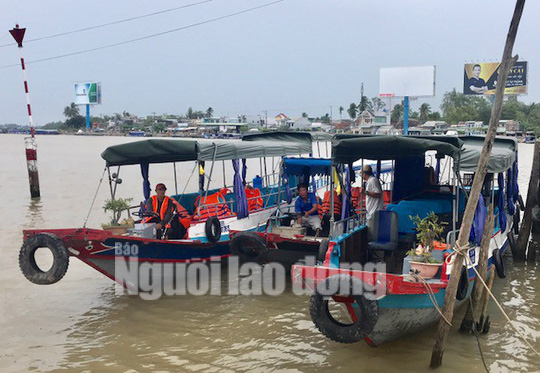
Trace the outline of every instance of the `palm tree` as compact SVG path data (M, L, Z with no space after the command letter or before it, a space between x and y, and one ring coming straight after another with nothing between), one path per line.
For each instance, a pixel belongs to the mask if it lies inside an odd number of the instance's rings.
M70 105L65 107L63 112L64 116L68 118L69 119L73 118L79 115L79 108L72 102Z
M377 111L381 111L386 105L384 101L379 97L376 96L371 99L372 104L372 108Z
M361 100L358 106L358 112L359 114L366 110L370 110L372 108L372 104L370 100L366 96L362 96Z
M420 120L421 122L425 122L428 120L429 116L431 113L431 108L429 104L428 103L424 103L420 106L419 110L420 114Z
M209 107L206 112L206 116L209 118L213 116L213 113L214 111L212 107Z
M351 103L349 109L348 108L347 112L352 120L354 120L356 118L357 112L357 107L355 103Z
M339 108L340 120L342 120L342 113L344 110L343 106L340 106Z
M303 112L302 115L303 118L308 118L308 114L305 112Z

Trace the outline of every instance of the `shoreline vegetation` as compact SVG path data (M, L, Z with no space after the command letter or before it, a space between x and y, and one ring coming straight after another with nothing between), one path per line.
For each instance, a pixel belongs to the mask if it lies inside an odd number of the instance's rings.
M63 113L66 119L34 127L41 134L66 134L122 136L128 135L139 136L203 137L222 132L241 134L249 132L276 130L303 130L335 132L354 132L354 127L365 124L361 117L371 115L375 123L386 126L391 126L399 131L403 129L403 103L398 103L389 109L381 98L374 96L371 100L364 95L358 104L352 102L346 110L343 106L338 107L339 119L328 113L317 117L312 117L307 113L302 113L303 127L290 126L295 120L281 113L270 121L267 116L258 116L260 120L250 122L245 114L234 117L214 117L214 109L210 106L206 111L194 110L190 107L184 115L163 114L140 117L125 111L111 115L90 116L91 131L86 132L86 118L80 115L80 107L72 103L64 108ZM409 127L420 126L428 121L445 122L450 126L468 122L481 123L478 130L487 125L491 114L490 97L465 95L454 90L445 93L439 111L433 111L429 103L421 103L417 111L409 110ZM540 104L534 103L526 104L520 101L517 96L509 96L503 104L501 120L518 122L520 131L528 131L540 136ZM0 124L0 133L29 133L29 126L15 124ZM287 120L280 122L279 116L285 116ZM463 129L457 128L458 133L467 133ZM219 127L228 127L224 132Z

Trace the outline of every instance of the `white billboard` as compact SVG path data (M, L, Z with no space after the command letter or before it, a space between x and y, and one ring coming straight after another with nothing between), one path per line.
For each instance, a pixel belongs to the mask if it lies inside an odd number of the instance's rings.
M426 96L435 96L435 66L421 66L419 67L380 68L379 92L379 96L384 97L402 97L407 96L411 97Z
M97 82L90 82L86 83L75 83L75 105L101 104L101 83Z

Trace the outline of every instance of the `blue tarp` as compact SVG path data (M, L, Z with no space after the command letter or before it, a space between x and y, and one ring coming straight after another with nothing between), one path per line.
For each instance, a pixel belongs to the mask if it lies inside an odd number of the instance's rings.
M483 233L487 214L486 208L482 194L480 193L477 206L475 212L471 229L469 240L473 242L479 246L481 243Z
M232 162L234 170L234 192L236 199L236 211L238 219L241 219L249 216L248 203L244 187L240 173L240 163L238 159L233 159Z
M304 176L323 175L330 175L331 162L330 159L312 158L283 158L284 169L284 173L288 175Z
M498 184L499 188L497 205L499 209L499 223L500 227L503 232L506 230L506 223L505 204L504 181L504 173L499 173L498 176Z
M151 190L149 179L149 164L147 163L142 163L144 164L140 164L141 172L143 179L143 192L145 203L150 198Z

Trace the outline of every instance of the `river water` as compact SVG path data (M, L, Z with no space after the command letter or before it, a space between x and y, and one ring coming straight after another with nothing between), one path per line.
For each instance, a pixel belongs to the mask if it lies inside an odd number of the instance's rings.
M43 371L86 371L109 372L164 371L202 372L285 371L291 372L348 371L427 371L431 354L436 328L372 349L363 342L351 345L342 345L326 339L314 327L309 316L307 296L297 296L289 289L281 296L186 296L164 297L148 302L136 296L118 295L112 281L74 258L66 275L60 282L50 286L35 285L25 280L18 267L18 252L22 242L21 230L27 228L65 228L82 226L105 166L100 154L107 146L134 140L118 137L43 136L37 137L39 173L42 197L34 202L30 199L22 135L0 135L0 197L0 216L3 222L0 228L0 370L4 372ZM537 264L513 264L511 257L506 257L508 278L495 280L494 292L511 318L534 346L540 351L540 281ZM540 371L540 360L516 335L491 302L489 313L492 321L490 333L479 338L490 371ZM475 337L458 333L462 309L455 318L448 340L441 372L475 372L483 369ZM121 197L141 198L141 180L137 166L122 168L120 177L124 180L118 192ZM520 189L526 194L534 146L520 143ZM109 192L104 179L87 224L97 228L107 219L101 207ZM153 182L163 181L174 191L172 166L152 168L150 177ZM181 191L194 166L177 165ZM254 175L259 165L252 162L250 172ZM216 179L222 178L221 167L216 167ZM191 191L195 191L195 176L190 182Z

